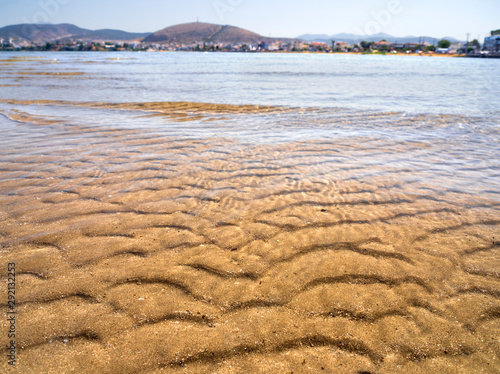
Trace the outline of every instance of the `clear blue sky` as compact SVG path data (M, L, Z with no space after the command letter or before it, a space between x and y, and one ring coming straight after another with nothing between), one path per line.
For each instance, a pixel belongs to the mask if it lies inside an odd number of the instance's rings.
M0 26L22 23L72 23L78 26L91 29L112 28L136 32L152 32L171 25L199 20L205 22L235 25L267 36L284 37L295 37L305 33L322 34L335 34L340 32L369 34L379 31L398 36L410 35L439 37L450 36L462 40L466 40L466 34L470 33L470 39L487 36L492 29L500 29L500 0L310 0L126 0L0 0Z

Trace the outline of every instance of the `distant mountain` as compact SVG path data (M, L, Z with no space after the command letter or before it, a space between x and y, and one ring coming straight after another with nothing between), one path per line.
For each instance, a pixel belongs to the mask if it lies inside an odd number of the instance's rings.
M72 24L21 24L7 26L0 28L0 38L17 42L28 42L40 44L48 42L89 41L130 41L134 40L152 43L167 43L190 44L194 42L221 43L229 43L233 44L244 43L254 44L263 41L271 42L276 40L287 41L296 41L301 40L323 42L330 44L332 40L354 44L364 41L379 41L383 39L395 43L402 43L406 42L417 43L423 40L433 44L442 38L408 36L404 37L396 37L383 33L374 34L369 36L343 33L333 35L319 34L305 34L294 39L265 37L256 33L235 26L196 22L176 25L168 27L153 33L132 33L120 30L108 29L92 30L81 28ZM450 37L445 37L453 43L459 41Z
M418 43L422 40L432 44L442 39L446 39L452 42L462 42L452 37L437 38L426 36L413 36L397 37L384 33L380 33L367 36L368 35L361 35L346 33L340 33L335 35L317 34L305 34L298 37L300 39L311 41L322 42L330 44L332 40L346 42L350 44L355 44L364 41L374 41L376 42L384 39L393 43Z
M47 42L90 41L125 41L138 40L150 43L169 43L190 44L194 42L236 43L257 43L263 41L271 41L279 39L262 36L258 34L235 26L196 22L176 25L168 27L153 33L132 33L119 30L108 29L92 30L86 29L70 24L22 24L6 26L0 29L0 38L7 39L12 39L16 42L28 42L42 44ZM280 38L279 40L285 41L294 39Z
M152 33L132 33L124 31L111 29L101 29L99 30L90 30L86 34L76 35L72 39L85 40L91 40L114 41L121 41L142 39Z
M6 39L11 38L17 41L23 41L40 42L53 41L64 37L68 37L72 35L81 34L88 31L71 24L60 24L56 25L48 24L19 24L17 25L12 25L0 28L0 37Z
M240 28L228 25L220 25L208 23L194 22L196 23L188 23L171 26L158 31L150 35L142 41L146 42L171 43L190 44L194 42L209 42L220 43L224 42L231 43L257 43L266 40L272 40L272 38L264 37L256 33Z
M60 41L76 40L91 41L121 41L139 39L151 34L149 33L131 33L119 30L104 29L100 30L90 30L81 28L71 24L19 24L7 26L0 28L0 38L7 39L12 39L18 42L26 41L34 43L42 43Z

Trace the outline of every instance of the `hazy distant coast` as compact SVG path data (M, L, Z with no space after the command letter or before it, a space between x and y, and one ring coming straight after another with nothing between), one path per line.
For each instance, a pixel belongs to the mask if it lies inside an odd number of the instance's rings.
M330 36L331 40L326 39L327 35L306 34L296 38L280 38L266 37L235 26L197 22L171 26L152 33L132 33L113 29L88 30L69 24L23 24L7 26L0 29L0 50L5 51L184 51L217 52L301 52L375 54L398 54L423 55L445 54L459 55L479 51L476 45L473 50L469 47L464 48L464 43L452 38L441 39L450 43L446 48L439 48L440 39L429 37L395 37L385 34L376 34L369 36L364 36L349 34L339 34Z

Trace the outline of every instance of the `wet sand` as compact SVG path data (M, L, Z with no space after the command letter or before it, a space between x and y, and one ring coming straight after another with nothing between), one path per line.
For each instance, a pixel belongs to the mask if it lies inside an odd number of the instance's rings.
M55 120L33 116L18 111L10 114L18 124L5 130L0 149L0 272L3 281L1 331L8 331L6 312L8 263L16 263L18 373L300 373L307 372L344 373L496 373L500 365L500 230L498 190L475 194L447 186L444 171L403 169L372 161L380 155L425 152L427 145L413 142L345 139L245 145L226 137L195 139L160 135L150 131L103 128L67 127ZM9 341L5 332L0 335L3 350L0 371L9 373L6 357ZM166 109L169 117L179 107L146 105L148 111ZM484 172L479 168L462 171L474 178ZM129 110L145 110L140 106L129 104ZM228 112L211 108L221 116Z

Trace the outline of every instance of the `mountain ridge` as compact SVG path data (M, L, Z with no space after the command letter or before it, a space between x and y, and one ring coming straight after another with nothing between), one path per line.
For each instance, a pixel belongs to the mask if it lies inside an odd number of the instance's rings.
M147 43L166 43L189 44L198 42L217 43L225 42L234 44L241 43L249 43L254 44L263 41L274 41L278 40L285 41L307 41L322 42L330 44L332 40L346 42L350 44L356 44L362 41L379 41L383 39L396 43L418 43L424 40L432 44L441 38L411 36L397 37L384 33L369 35L359 35L347 33L340 33L332 35L322 34L303 34L296 38L286 38L266 37L254 32L235 26L198 22L173 25L154 32L136 33L112 29L101 29L95 30L85 29L69 23L55 24L19 24L0 27L0 38L8 40L12 39L17 42L41 43L63 41L143 41ZM461 42L455 38L444 37L452 42Z
M8 39L12 39L19 42L25 41L35 43L41 43L72 40L93 41L124 41L141 39L152 33L133 33L120 30L106 29L93 30L81 28L75 25L66 23L58 24L26 24L20 24L10 25L0 28L0 38Z
M266 37L251 31L238 27L230 25L223 25L199 22L197 22L173 25L157 31L143 39L144 42L171 43L188 44L197 42L220 43L250 43L254 44L262 41L285 40L296 40L289 38L280 38Z
M463 41L450 37L437 38L428 36L409 36L399 37L384 33L380 33L369 35L361 35L349 33L340 33L331 35L323 34L304 34L297 37L299 39L318 42L322 42L330 44L332 40L346 42L350 44L356 44L362 41L372 42L371 41L377 42L384 39L389 42L402 43L418 43L422 40L429 42L434 42L442 39L446 39L453 43L456 42L463 42Z

